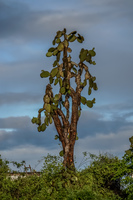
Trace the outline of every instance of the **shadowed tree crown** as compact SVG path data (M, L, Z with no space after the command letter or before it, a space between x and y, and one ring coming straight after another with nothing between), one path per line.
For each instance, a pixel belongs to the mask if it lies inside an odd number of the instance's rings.
M94 48L89 50L82 48L79 54L79 62L78 64L72 61L71 56L72 49L69 46L70 43L77 40L80 44L84 41L84 37L79 34L75 31L74 31L66 35L66 28L62 31L57 31L56 35L53 41L53 45L56 47L51 47L46 54L47 57L55 56L55 60L53 64L53 68L50 72L48 71L42 70L41 75L40 73L41 78L49 78L49 83L46 87L45 94L43 98L44 103L42 108L38 112L38 117L33 117L32 122L38 125L38 130L39 132L47 130L46 129L53 121L56 128L58 134L55 135L55 139L59 139L62 144L63 149L60 153L61 156L64 156L64 161L63 163L65 168L69 168L74 167L74 157L73 159L75 140L78 139L77 134L77 125L79 118L81 114L81 104L85 105L90 108L92 108L95 102L95 98L91 100L87 100L84 96L81 96L81 93L86 86L88 87L88 95L91 95L92 90L97 90L96 77L91 75L88 66L84 63L88 63L90 65L96 65L95 61L92 60L96 54ZM58 93L54 95L52 89L57 83L59 87ZM73 86L73 81L70 80L75 80L76 87ZM42 112L44 115L44 117L41 116Z

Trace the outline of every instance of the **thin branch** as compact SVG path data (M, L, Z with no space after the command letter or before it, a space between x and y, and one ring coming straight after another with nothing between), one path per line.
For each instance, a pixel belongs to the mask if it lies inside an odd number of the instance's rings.
M63 124L63 126L67 126L68 125L68 121L67 121L65 116L63 112L58 108L57 111L56 111L59 116L61 116Z
M69 99L68 101L69 97L67 94L65 97L64 107L66 108L67 115L66 113L66 119L68 122L69 118Z

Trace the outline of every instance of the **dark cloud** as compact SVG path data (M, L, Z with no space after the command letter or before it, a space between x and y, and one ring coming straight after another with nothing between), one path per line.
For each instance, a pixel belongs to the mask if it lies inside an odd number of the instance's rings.
M43 11L32 10L30 4L26 3L18 2L11 3L9 0L7 4L4 0L2 3L1 1L0 11L1 15L0 18L0 22L1 30L0 35L1 39L4 38L9 38L13 39L17 41L17 38L24 41L31 40L43 40L47 41L48 35L54 33L59 28L64 28L64 26L71 30L71 29L81 27L86 33L86 25L89 29L89 27L95 26L102 22L110 23L111 20L113 20L123 17L120 15L127 15L131 9L130 4L126 3L121 4L119 1L117 3L113 2L112 7L108 11L104 10L97 9L99 5L93 3L97 12L91 12L89 7L85 8L85 12L81 11L77 11L77 9L71 8L64 9L61 7L55 10L51 8L52 9L46 10L45 7ZM102 6L107 5L109 9L111 1L108 2L110 3L106 5L106 1L102 3ZM121 7L119 9L119 2ZM88 11L87 13L87 9L89 9ZM126 9L125 7L126 4ZM108 18L108 22L107 21Z
M26 16L25 14L25 19L24 19L21 17L23 13L23 18L25 13L26 14L30 11L29 10L28 8L25 4L21 3L15 3L17 2L12 3L3 1L0 4L0 21L1 31L0 36L1 38L9 36L9 37L13 35L14 32L17 32L23 30L20 28L25 28L21 26L23 21L23 23L26 22Z
M0 78L0 85L4 85L3 86L1 89L1 93L9 92L16 92L20 93L20 91L29 92L34 94L39 92L39 90L41 91L45 86L46 79L42 79L40 78L40 74L42 69L46 70L46 67L44 67L44 60L40 61L42 62L38 61L31 60L29 63L29 61L21 62L17 62L5 64L0 64L1 71ZM42 57L43 59L43 54ZM47 60L46 63L47 65Z
M32 124L31 121L30 117L26 116L24 117L16 117L0 118L0 124L1 132L0 136L1 146L0 144L1 149L11 148L16 147L20 145L31 145L48 148L56 148L57 142L54 141L54 135L57 134L55 129L54 124L50 125L44 133L38 133L37 130L37 126ZM83 110L82 113L80 120L79 118L78 129L78 135L81 140L82 140L88 137L94 138L96 137L100 137L100 135L102 135L106 138L108 138L110 134L116 135L121 132L123 132L123 130L128 131L129 127L132 127L132 122L128 121L122 116L117 117L112 119L107 119L103 118L103 114L99 114L95 112L88 112ZM9 129L14 129L10 131L6 131ZM112 141L113 143L113 138Z
M116 112L116 114L112 114L111 119L107 118L105 113L104 112L103 114L101 110L101 116L97 117L97 113L95 116L95 113L87 111L83 111L81 115L81 117L78 124L78 133L80 138L84 138L88 136L90 136L94 137L98 134L102 134L100 133L107 135L111 133L116 133L119 131L123 130L123 129L132 125L132 122L126 120L126 118L125 118L119 114L119 117Z
M11 92L13 93L5 93L0 94L0 106L6 104L6 105L17 104L15 103L22 104L29 104L29 105L38 103L38 105L41 101L42 103L42 98L43 96L35 94L23 93L15 93Z
M23 117L12 117L1 119L0 120L0 149L3 150L17 148L20 146L33 145L33 146L44 147L47 149L50 149L57 148L57 141L54 140L54 136L56 133L56 131L52 124L49 128L48 126L47 131L46 129L45 133L38 133L37 128L37 126L32 124L31 121L31 119L27 116ZM7 130L9 129L10 131Z

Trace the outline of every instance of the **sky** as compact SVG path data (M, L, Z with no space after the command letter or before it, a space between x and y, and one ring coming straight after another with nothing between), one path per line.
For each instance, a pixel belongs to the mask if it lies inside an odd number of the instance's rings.
M41 70L46 70L48 71L52 69L53 58L46 57L47 50L52 47L52 43L57 31L66 28L68 33L75 30L79 33L84 36L85 40L82 44L75 42L71 44L72 50L72 60L77 63L79 62L79 53L81 48L90 49L95 48L96 54L95 58L96 66L89 66L90 73L97 78L98 91L93 91L92 95L87 96L87 89L84 89L82 95L89 99L96 98L96 103L93 108L82 106L82 113L78 123L78 133L79 139L75 145L76 167L78 167L83 157L83 152L88 152L96 154L107 152L121 158L126 150L130 147L129 139L133 134L133 69L132 65L133 51L133 0L74 0L63 1L59 0L0 0L0 153L3 159L20 162L25 159L27 167L30 164L33 169L40 170L42 166L43 161L37 164L46 154L57 155L61 150L59 142L53 138L57 134L53 123L50 125L45 132L38 133L36 125L31 123L32 116L36 117L39 109L43 104L43 97L48 79L40 79Z

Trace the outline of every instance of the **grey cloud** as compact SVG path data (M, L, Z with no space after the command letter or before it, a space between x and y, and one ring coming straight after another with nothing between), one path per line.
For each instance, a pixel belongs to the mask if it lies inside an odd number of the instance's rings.
M37 126L32 124L31 121L31 119L27 116L23 117L12 117L1 119L0 120L0 128L6 130L0 130L0 149L3 150L15 148L19 146L26 145L32 145L42 147L44 147L48 149L52 149L57 147L57 141L54 140L54 136L56 133L56 131L53 125L49 126L45 132L43 133L38 133L37 128ZM10 131L7 130L10 129Z
M7 37L12 38L17 36L23 38L24 40L24 36L28 35L28 40L31 36L31 38L37 34L38 34L38 26L40 18L43 15L39 12L35 12L30 10L30 9L26 4L15 2L14 3L8 2L8 5L7 5L4 0L1 4L0 8L2 12L1 13L0 23L1 29L0 37L3 38ZM41 29L41 26L40 27Z
M47 148L55 148L57 144L57 141L54 141L54 135L57 134L54 125L50 125L44 133L38 133L37 130L37 126L32 124L31 121L30 117L26 116L24 117L15 117L1 118L0 121L0 127L1 129L5 129L5 131L1 130L2 131L0 135L1 137L0 142L1 140L1 146L0 144L1 149L8 148L10 148L21 145L27 145L44 146ZM87 137L92 137L94 138L98 136L96 135L104 134L107 138L111 133L116 134L124 130L128 130L128 127L132 127L132 123L127 121L122 117L116 118L112 120L106 120L102 119L102 114L99 114L92 112L83 111L80 120L79 118L78 131L78 135L80 139L84 139ZM7 129L13 129L13 130L9 132L5 132L6 130ZM6 140L6 145L5 143Z
M57 155L58 157L60 149L61 148L57 147L54 149L48 149L44 147L42 147L31 145L21 145L16 147L15 147L11 149L3 150L0 151L1 154L3 159L5 159L5 158L9 161L13 161L22 162L20 161L25 160L26 162L26 166L29 166L29 164L31 165L32 169L34 169L39 172L42 167L44 161L43 157L48 155L46 154ZM12 170L18 170L10 164L9 166L10 166ZM24 170L22 169L21 169L22 171Z
M27 128L31 126L31 119L27 116L24 116L20 117L12 117L4 118L0 118L0 128L16 129Z
M121 112L125 111L123 112L128 111L128 112L131 111L133 108L133 102L129 99L128 101L124 102L125 101L117 103L116 102L112 104L110 103L107 104L107 103L103 105L97 106L97 109L101 111L105 111L116 112L118 113Z
M75 146L76 147L76 151L80 154L85 151L92 153L99 154L99 153L103 153L107 152L117 156L120 157L124 155L125 151L125 150L129 149L130 144L129 143L129 137L133 136L132 135L133 130L133 126L129 126L124 130L119 131L116 133L110 132L110 134L106 134L100 133L94 136L90 136L88 135L84 140L83 138L79 139Z
M12 93L14 92L10 93L10 92L8 93L0 94L0 106L4 105L5 103L6 105L13 104L22 104L23 102L23 106L25 104L29 104L29 105L38 103L38 105L41 101L42 103L42 97L44 97L38 94L21 93Z
M118 112L114 112L114 110L107 112L103 112L103 109L98 110L100 109L94 108L95 112L89 111L83 111L79 120L78 127L78 132L79 138L84 138L88 136L86 135L92 136L96 136L96 134L100 134L101 133L109 135L111 132L116 133L132 125L132 121L128 121L126 116L125 113L126 111L128 114L128 110L124 109L123 108L123 113ZM110 118L108 118L105 116L109 113L110 114ZM94 113L96 113L101 113L98 115Z
M6 35L12 36L13 32L19 30L22 22L22 17L21 19L22 12L24 15L24 10L27 14L29 10L27 6L26 5L21 3L22 4L15 3L15 2L13 3L2 1L0 5L0 21L1 31L0 36L3 37L8 36ZM26 21L26 17L25 15L25 19Z
M1 89L1 93L10 92L8 91L12 92L17 91L17 92L22 91L29 92L35 94L37 91L37 93L42 90L43 85L43 83L45 87L45 81L48 81L45 79L41 79L40 76L41 70L44 69L45 71L43 60L40 64L40 61L36 61L32 60L31 62L27 61L23 62L18 62L7 64L2 64L0 65L1 69L0 80L0 85L4 85L3 86ZM47 60L45 65L47 66Z
M76 9L72 8L69 10L60 10L60 6L58 10L49 10L39 11L31 10L29 5L27 4L28 5L21 3L9 3L9 1L7 6L4 0L2 6L1 4L1 9L3 13L1 17L0 23L1 29L0 37L3 38L8 37L13 39L21 38L21 40L33 40L31 39L38 40L42 39L46 41L47 41L47 37L54 32L58 28L64 28L64 26L71 30L71 29L75 28L82 27L82 29L86 30L86 24L88 28L90 26L94 26L99 23L103 21L105 22L108 18L108 22L109 24L109 19L113 20L116 12L117 15L118 11L116 8L116 11L112 12L112 10L106 11L100 12L100 9L99 11L95 13L89 12L90 8L88 7L89 10L85 9L85 12L81 11L77 11ZM124 10L124 5L122 7ZM128 8L125 9L128 10Z

